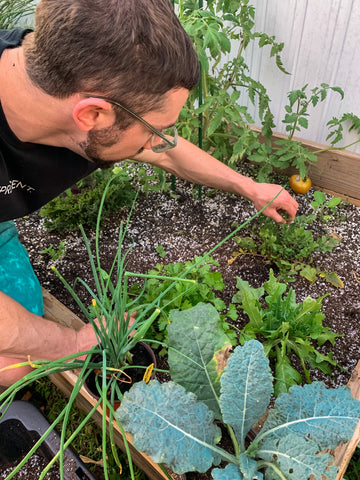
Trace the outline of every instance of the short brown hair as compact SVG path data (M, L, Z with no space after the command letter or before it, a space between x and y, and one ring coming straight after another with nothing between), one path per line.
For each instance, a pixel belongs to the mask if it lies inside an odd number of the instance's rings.
M152 109L161 96L172 89L181 87L191 90L197 84L199 75L199 62L189 37L184 30L174 12L169 0L87 0L41 0L37 7L35 19L35 31L26 37L24 43L27 73L34 84L50 95L60 98L65 98L77 92L100 93L122 102L142 115Z

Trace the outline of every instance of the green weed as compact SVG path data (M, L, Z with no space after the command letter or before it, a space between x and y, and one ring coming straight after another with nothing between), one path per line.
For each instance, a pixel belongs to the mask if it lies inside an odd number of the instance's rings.
M56 248L51 243L49 247L39 252L42 254L46 254L49 255L50 259L53 261L55 261L61 258L63 258L66 252L66 244L64 241L60 241L59 246L60 247Z
M121 175L117 169L115 174L110 170L98 170L76 184L76 193L72 193L72 189L67 189L65 193L48 202L40 211L40 215L45 218L44 225L47 230L63 232L69 231L77 229L81 225L95 228L96 224L99 208L104 190L110 178L115 177L109 188L102 212L102 219L117 211L124 206L130 206L134 199L135 193L131 186L131 178L127 175L126 170L121 170Z
M194 266L200 258L196 257L191 261L172 263L166 265L162 264L157 264L155 268L147 273L149 275L160 276L168 276L170 280L166 280L160 283L156 278L151 278L147 279L142 283L137 282L130 287L129 296L136 296L138 304L145 304L154 302L157 298L161 298L157 305L161 312L156 324L153 325L149 331L149 337L159 342L166 342L166 327L169 322L169 315L171 310L176 309L183 310L191 308L201 302L210 303L216 308L218 312L225 312L222 316L224 330L235 343L236 337L235 331L231 330L225 319L228 318L236 319L236 313L233 305L227 307L224 301L217 297L216 292L222 292L225 287L221 273L213 268L219 265L212 257L206 258L206 263L198 266ZM189 285L180 282L164 296L159 295L168 288L174 276L182 276L182 274L191 269L191 271L183 278L195 280L193 286L189 289ZM166 353L164 350L159 353ZM136 310L136 303L134 307Z
M308 365L313 369L319 369L326 374L330 374L333 366L338 366L332 357L332 353L326 355L319 352L314 345L314 341L319 347L329 341L334 346L335 339L340 336L321 323L325 316L321 311L321 303L326 294L316 300L308 297L302 302L296 304L296 295L291 287L286 295L287 285L278 281L271 270L269 281L259 288L252 288L247 281L237 278L237 287L238 291L232 299L249 316L249 321L240 334L240 340L243 345L247 340L262 339L265 355L274 360L275 366L275 383L274 392L277 397L282 392L287 392L291 386L302 383L303 378L299 371L291 365L291 354L295 354L300 362L306 382L311 383ZM263 306L262 298L267 305Z
M334 272L329 272L318 266L313 266L313 252L331 252L338 244L340 240L327 231L326 222L335 219L343 219L338 210L341 199L333 198L328 201L322 192L315 192L312 205L316 212L305 215L298 215L291 224L277 224L263 214L259 219L259 223L248 229L250 235L245 237L235 236L234 241L239 245L239 250L234 252L232 261L239 256L249 253L263 256L267 262L277 267L279 277L289 282L293 282L298 274L306 278L312 283L320 276L337 287L343 287L342 282ZM316 222L323 227L321 233L315 234L311 228ZM238 226L234 222L233 227Z

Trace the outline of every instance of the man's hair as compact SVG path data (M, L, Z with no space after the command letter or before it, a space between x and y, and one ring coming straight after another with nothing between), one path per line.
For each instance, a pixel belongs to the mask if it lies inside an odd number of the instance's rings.
M189 90L193 89L198 82L199 72L199 62L191 40L184 30L174 12L169 0L41 0L37 7L35 19L35 31L25 37L24 44L27 73L34 84L48 94L60 98L65 98L78 92L99 93L119 101L143 114L159 105L159 98L170 90L182 87Z

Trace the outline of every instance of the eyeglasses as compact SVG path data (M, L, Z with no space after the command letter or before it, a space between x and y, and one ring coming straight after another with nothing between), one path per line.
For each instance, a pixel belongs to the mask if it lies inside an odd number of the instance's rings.
M177 146L178 134L177 130L175 126L167 128L162 131L158 130L141 117L131 110L122 104L118 102L103 96L92 94L83 93L80 94L90 98L92 97L101 99L122 109L134 118L136 119L148 128L153 134L150 141L150 145L153 152L157 153L161 153L169 150ZM152 144L157 136L163 141L156 144Z

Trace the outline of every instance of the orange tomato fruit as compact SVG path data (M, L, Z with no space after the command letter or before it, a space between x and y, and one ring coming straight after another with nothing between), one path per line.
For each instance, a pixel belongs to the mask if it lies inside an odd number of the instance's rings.
M296 193L300 194L304 194L310 190L311 186L311 181L310 177L306 177L306 179L302 179L300 175L299 174L295 174L291 176L289 180L289 184L292 190Z

